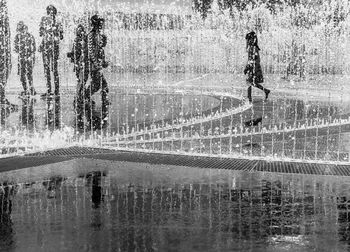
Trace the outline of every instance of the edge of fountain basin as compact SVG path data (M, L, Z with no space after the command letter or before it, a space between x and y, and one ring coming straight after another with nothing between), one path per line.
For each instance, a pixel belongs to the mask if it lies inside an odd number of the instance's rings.
M171 152L165 152L135 149L136 150L125 149L121 148L115 149L92 146L88 147L74 146L76 147L64 148L59 149L0 159L0 173L28 168L33 168L45 165L55 164L67 161L83 159L89 159L105 161L146 163L150 164L169 165L195 167L206 169L221 169L242 171L249 172L263 172L293 174L303 174L325 176L350 176L350 163L308 160L271 158L255 157L250 157L242 155L209 155L197 153Z
M169 155L183 156L204 157L208 157L224 159L243 159L257 161L265 161L270 163L275 162L280 162L303 163L313 164L336 165L345 165L350 167L350 162L335 161L323 160L319 160L295 159L287 157L283 158L268 156L267 157L251 156L236 154L212 154L204 153L182 152L180 151L176 152L168 152L151 150L143 149L135 149L133 150L129 148L115 147L117 148L99 147L102 149L120 151L134 153L146 153L150 154Z

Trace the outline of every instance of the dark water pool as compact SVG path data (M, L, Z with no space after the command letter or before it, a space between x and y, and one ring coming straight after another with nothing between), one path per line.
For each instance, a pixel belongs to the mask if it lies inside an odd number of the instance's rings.
M241 172L237 171L143 164L139 163L115 162L83 159L0 174L0 251L348 251L350 238L350 178L301 175Z

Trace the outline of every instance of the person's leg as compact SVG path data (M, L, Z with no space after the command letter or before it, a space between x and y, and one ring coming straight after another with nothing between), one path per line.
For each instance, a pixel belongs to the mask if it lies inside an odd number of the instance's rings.
M74 102L74 108L75 106L77 128L80 130L83 130L85 126L84 123L84 117L86 112L85 107L85 94L84 90L85 84L84 74L82 70L78 68L76 68L77 85L76 96Z
M101 92L102 104L102 111L101 126L103 127L107 126L108 117L109 107L109 100L108 95L109 93L108 84L106 80L103 75L102 73L101 75L101 80L102 88Z
M46 78L47 84L46 82L47 88L47 92L48 94L52 93L51 83L50 68L50 52L46 50L45 52L45 49L42 53L43 62L44 68L44 73Z
M19 63L19 67L20 79L23 89L23 93L26 95L28 94L28 90L26 80L26 70L27 72L26 65L26 61L24 59L20 59Z
M55 91L54 95L59 95L59 80L58 65L59 51L58 46L56 49L55 47L53 58L53 69L52 67L54 79Z
M101 75L100 71L96 70L92 70L91 73L91 84L87 90L89 99L88 98L86 107L87 105L89 115L89 119L91 127L91 129L100 129L100 119L98 116L94 115L95 106L95 102L92 98L93 95L101 88L102 82Z
M61 103L60 96L58 95L54 97L55 103L55 115L54 113L55 123L54 121L55 129L57 130L61 128Z
M30 99L27 109L28 115L28 129L32 131L34 128L34 122L35 124L34 119L35 119L34 114L34 105L35 101L32 99Z
M101 72L97 70L93 70L91 73L91 84L90 86L91 96L97 92L101 87L102 83L102 76Z
M247 92L247 94L249 102L252 102L252 94L251 96L252 90L252 86L249 86Z
M259 83L255 83L254 86L259 89L263 91L264 91L265 95L265 99L267 100L268 98L268 94L269 96L270 90L266 88L265 88L260 84Z
M26 70L28 86L28 91L31 95L35 95L35 90L33 86L33 67L34 63L31 59L30 61L27 61L27 67L26 65L27 70Z
M107 82L103 75L100 71L92 71L91 73L91 77L92 81L91 83L90 98L95 93L101 88L101 95L102 105L100 123L96 120L95 119L95 123L94 127L97 128L103 127L107 125L109 107L109 103L108 96L109 91ZM92 99L90 103L93 103Z
M93 116L94 106L95 103L92 99L93 94L97 92L99 90L100 86L99 75L99 71L95 70L92 70L90 74L91 80L91 84L87 87L85 87L85 82L83 90L84 94L84 103L83 105L85 113L86 118L89 123L89 129L93 130L94 126L94 120ZM87 79L84 74L84 81L87 80Z
M22 100L22 111L21 115L22 121L22 126L26 127L28 123L28 108L29 100L30 98L28 97L24 97Z
M95 103L92 99L92 96L101 88L102 84L102 76L100 71L96 70L92 71L91 72L91 83L89 87L85 90L88 98L90 102L90 105L93 110Z
M2 81L1 78L3 76L0 76L0 125L2 126L5 125L6 110L5 105L5 81ZM1 127L0 128L1 130Z

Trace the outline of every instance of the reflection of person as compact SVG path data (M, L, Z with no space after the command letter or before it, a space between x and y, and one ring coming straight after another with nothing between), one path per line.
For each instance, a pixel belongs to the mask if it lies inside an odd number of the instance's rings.
M57 177L50 177L48 181L46 181L42 182L42 184L47 190L47 197L50 198L56 198L57 196L57 192L58 194L61 189L62 185L62 183L67 179L60 176L55 176Z
M93 15L91 19L92 30L88 33L88 49L90 64L91 85L86 92L87 101L90 107L87 112L88 115L91 116L91 112L89 111L94 103L91 99L92 95L101 89L102 105L102 111L99 125L92 125L96 128L105 127L107 124L108 109L109 107L108 95L109 91L107 82L102 72L103 68L109 67L107 61L106 63L104 48L107 43L107 37L102 32L105 20L97 15ZM90 123L97 120L89 119Z
M2 190L0 190L0 232L1 236L0 245L2 249L11 251L14 247L14 235L13 224L11 216L12 212L12 206L13 206L12 202L13 198L16 193L17 190L15 185L11 185L7 183L3 183L5 184L2 184Z
M102 174L101 172L94 172L92 175L92 190L91 199L93 204L93 208L99 208L100 205L102 200L102 187L100 186Z
M260 49L258 45L258 41L256 33L252 31L246 35L247 48L248 54L248 62L244 70L244 74L247 75L247 83L249 84L248 91L248 99L251 103L252 102L252 98L251 94L252 90L252 86L256 87L260 89L265 92L265 99L267 99L270 92L270 90L266 88L265 88L259 83L263 83L264 81L261 65L260 61L260 57L259 53Z
M67 55L71 60L74 64L74 70L76 74L77 80L77 87L76 96L74 101L75 111L77 114L77 125L81 130L84 126L83 124L84 120L85 92L84 93L86 83L89 75L89 71L88 48L88 44L87 35L84 26L80 24L76 30L76 37L74 41L72 51L67 54Z
M35 95L35 91L33 87L33 69L35 61L35 54L36 48L34 36L28 32L28 28L21 20L17 25L17 32L15 39L15 47L14 49L17 54L18 52L18 73L20 77L22 84L24 90L22 94L25 95Z
M90 172L85 175L86 181L86 186L90 187L91 185L91 195L92 207L95 208L99 208L102 201L104 200L103 189L101 185L101 179L106 176L106 173L99 171L93 171L91 172Z
M51 71L53 74L55 89L54 94L59 96L59 81L58 68L59 48L59 44L63 37L63 29L61 24L56 21L57 9L53 5L49 5L46 10L47 10L47 16L42 17L40 25L40 36L43 37L42 42L39 49L42 53L43 58L44 70L47 82L47 95L52 95L51 76Z

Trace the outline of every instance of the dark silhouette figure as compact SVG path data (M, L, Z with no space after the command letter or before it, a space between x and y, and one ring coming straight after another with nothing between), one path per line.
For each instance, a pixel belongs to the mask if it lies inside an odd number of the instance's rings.
M17 25L17 33L15 37L15 47L14 49L17 54L18 52L18 74L20 77L23 88L23 95L35 95L36 93L33 86L33 69L35 62L35 54L36 48L34 36L28 32L28 28L21 20Z
M15 245L14 239L15 233L13 229L13 224L11 216L12 212L12 202L13 198L16 193L16 186L4 182L0 188L0 248L5 251L10 251L14 249Z
M85 109L86 101L85 103L86 96L85 98L86 93L84 92L89 75L89 67L88 42L88 38L84 26L80 24L76 30L76 37L74 41L72 51L67 54L67 55L71 60L72 63L74 63L74 69L77 79L77 83L76 96L74 100L74 106L76 114L76 124L79 129L84 129L84 119Z
M260 83L264 82L263 74L260 61L260 57L259 53L260 49L258 45L258 41L257 36L255 32L251 32L246 35L247 48L248 56L248 62L244 70L244 74L247 75L247 82L250 86L248 88L248 99L251 103L252 102L252 98L251 94L252 90L252 86L256 87L260 89L265 92L265 99L267 99L270 92L270 90L263 87Z
M44 72L46 77L47 83L47 95L52 95L51 74L53 74L54 86L55 89L54 92L55 95L59 95L59 80L58 67L59 51L60 53L59 46L60 42L63 38L63 29L61 24L56 21L57 9L53 5L49 5L46 10L47 10L47 16L42 17L40 25L40 35L43 39L39 49L42 53L44 68Z
M94 172L92 175L92 192L91 199L93 204L93 208L99 208L100 205L102 200L102 190L101 183L102 173L100 172Z
M105 172L97 171L92 171L83 176L80 176L80 178L85 178L86 180L86 186L90 187L91 185L91 196L92 206L94 209L99 208L100 205L103 200L104 196L103 197L103 192L101 184L101 179L106 176L106 173Z
M88 50L90 66L91 84L86 90L86 100L88 104L86 113L88 117L89 122L93 129L98 129L103 128L107 126L109 104L108 95L109 91L107 82L103 74L103 69L108 67L108 63L106 62L104 49L107 43L107 37L102 32L105 20L97 15L91 16L91 23L92 29L88 35ZM92 101L92 95L96 93L96 92L101 89L102 107L101 118L96 118L98 117L91 112L94 108L94 101Z
M10 30L8 14L6 1L0 0L0 125L5 125L6 112L7 104L8 102L5 97L5 89L7 82L11 69L11 53Z

